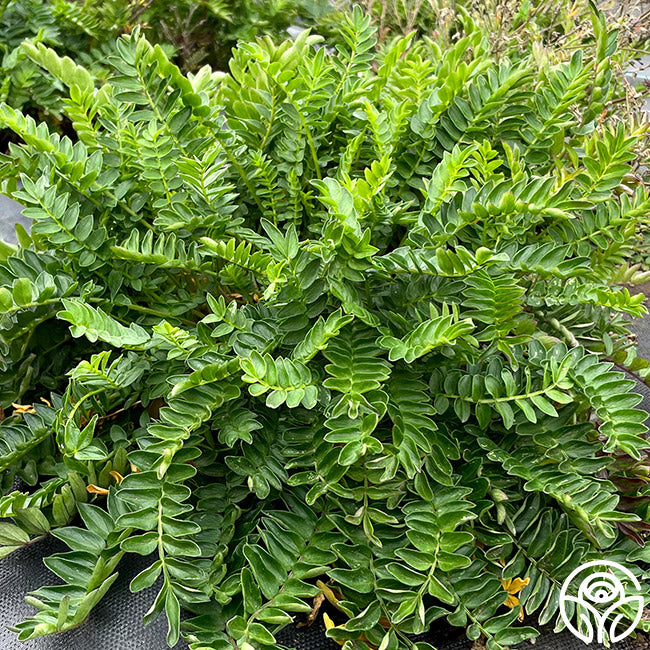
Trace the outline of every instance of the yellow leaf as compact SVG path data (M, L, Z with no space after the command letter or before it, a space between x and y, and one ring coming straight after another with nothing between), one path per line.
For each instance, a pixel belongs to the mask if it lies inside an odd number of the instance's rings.
M512 579L503 579L501 580L503 588L508 594L506 599L503 604L511 609L521 604L515 594L519 593L525 586L529 584L530 580L529 578L522 579L520 578L516 578ZM523 608L522 608L518 617L519 621L522 621L524 617Z
M507 607L512 608L518 605L519 601L517 597L509 594L506 599L504 603Z
M338 598L334 591L325 584L321 580L317 580L317 585L321 590L328 602L341 611L344 611L339 604L340 598Z
M107 495L109 494L109 490L106 489L95 485L93 484L89 484L86 489L90 494Z
M511 579L501 580L504 590L513 595L518 593L530 582L529 578L524 579L518 578Z
M323 620L326 630L328 630L332 629L336 627L334 623L328 615L327 613L323 613ZM336 641L339 645L343 645L345 643L340 641Z
M123 479L123 476L118 472L113 470L109 472L109 476L110 475L116 480L117 484L120 484Z
M17 413L26 413L35 414L36 412L34 408L30 405L23 405L15 403L11 403L12 407L14 408L14 412Z

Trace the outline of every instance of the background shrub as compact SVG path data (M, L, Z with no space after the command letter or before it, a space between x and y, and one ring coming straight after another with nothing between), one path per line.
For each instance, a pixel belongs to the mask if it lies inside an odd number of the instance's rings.
M92 0L9 0L0 4L0 47L2 83L0 87L0 98L16 108L24 107L32 113L56 121L61 116L64 87L59 80L47 74L32 62L20 43L26 40L33 44L41 43L56 48L60 55L68 55L87 67L95 76L104 77L109 71L105 64L106 57L113 53L116 36L130 32L137 24L151 41L163 44L167 52L184 71L195 71L207 62L216 69L226 69L231 48L241 39L249 40L260 34L286 35L286 29L293 24L314 24L324 14L332 10L325 0L246 0L235 2L228 0L183 1L117 0L107 2Z

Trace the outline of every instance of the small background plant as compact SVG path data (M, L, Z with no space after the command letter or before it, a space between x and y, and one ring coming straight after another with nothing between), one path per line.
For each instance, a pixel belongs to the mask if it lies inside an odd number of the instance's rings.
M56 48L60 55L69 55L88 68L96 78L104 78L109 72L104 59L114 52L115 39L121 34L128 33L137 25L155 42L160 42L183 71L196 71L206 63L217 69L226 69L231 49L239 39L249 40L260 34L284 35L291 24L314 24L330 10L328 3L318 0L246 0L234 3L227 0L192 2L185 0L178 2L142 0L115 0L111 2L64 0L6 0L0 4L0 72L2 79L0 86L0 99L41 119L46 118L59 129L69 130L69 124L63 119L64 84L34 64L21 44L25 41L33 45L39 43Z

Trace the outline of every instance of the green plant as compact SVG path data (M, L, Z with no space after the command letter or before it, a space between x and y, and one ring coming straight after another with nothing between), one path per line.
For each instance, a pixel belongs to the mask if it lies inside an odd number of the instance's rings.
M549 56L553 59L561 59L578 47L592 40L594 35L589 17L592 0L571 0L564 2L548 0L415 0L366 0L360 3L371 17L378 30L379 37L383 39L401 36L415 30L418 34L450 44L461 35L477 29L491 36L490 44L497 55L536 51L536 55ZM639 52L648 41L647 12L639 0L624 0L620 2L607 1L598 3L608 23L615 27L618 33L619 47L615 58L619 61L629 57L638 58ZM349 10L356 4L350 0L338 0L333 4L340 9ZM338 17L334 12L323 15L319 22L325 25Z
M307 34L276 46L269 37L236 48L228 75L184 76L159 46L151 46L137 31L120 39L108 64L113 73L97 88L90 72L44 47L27 48L28 55L70 89L65 109L79 139L73 142L3 104L0 122L23 140L0 160L3 191L23 203L34 221L31 235L19 230L20 247L2 246L0 299L2 343L0 458L5 494L0 500L0 541L8 552L50 531L71 548L46 560L64 585L39 589L28 600L40 611L15 627L23 640L79 625L113 582L123 553L154 554L151 564L130 583L133 591L157 587L147 621L165 611L172 646L182 634L193 650L274 648L276 631L312 609L312 599L323 593L336 602L344 621L327 632L347 648L431 648L410 638L443 617L494 650L537 635L534 624L556 621L561 580L586 559L622 560L640 576L649 551L639 545L648 527L646 414L618 365L646 376L647 366L627 340L628 316L646 313L641 300L620 287L634 234L650 208L650 197L626 177L641 132L598 122L609 97L610 59L616 44L595 14L596 53L577 52L567 64L492 58L488 39L477 32L446 49L405 36L375 57L374 29L358 9L348 17L335 55ZM34 488L10 491L15 476Z
M184 71L196 70L207 61L215 69L225 69L232 48L240 38L252 39L259 33L285 34L288 27L294 23L312 24L328 11L328 4L319 0L247 0L235 3L228 0L213 0L170 2L143 0L114 0L110 2L86 0L82 3L75 0L6 0L0 3L0 70L3 80L0 86L0 99L17 108L23 108L42 117L47 116L62 129L67 125L57 123L62 117L64 88L59 80L47 74L31 61L22 43L26 41L32 45L42 44L56 48L60 55L69 55L100 77L109 73L103 61L113 50L116 37L139 25L150 39L161 43Z

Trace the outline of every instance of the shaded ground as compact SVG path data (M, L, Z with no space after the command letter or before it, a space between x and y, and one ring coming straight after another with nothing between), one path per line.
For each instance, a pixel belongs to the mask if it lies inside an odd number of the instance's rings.
M16 243L16 239L14 225L16 223L20 223L28 229L32 220L22 216L21 211L21 205L0 194L0 239L10 243Z

